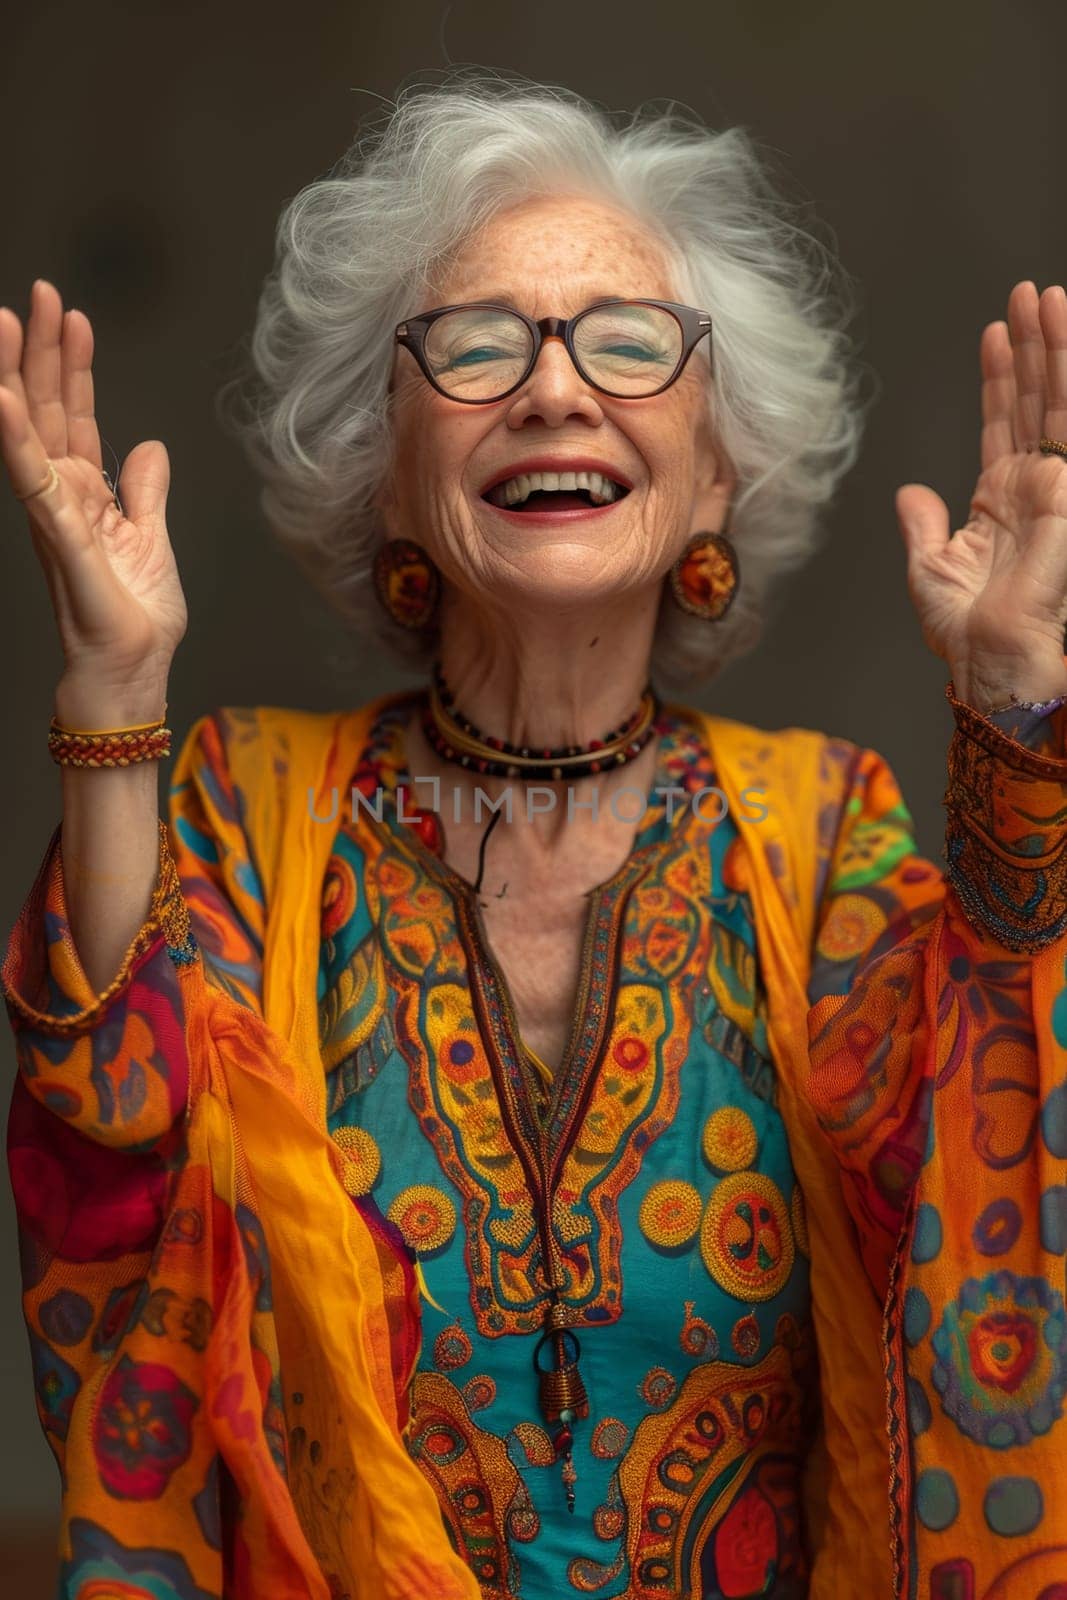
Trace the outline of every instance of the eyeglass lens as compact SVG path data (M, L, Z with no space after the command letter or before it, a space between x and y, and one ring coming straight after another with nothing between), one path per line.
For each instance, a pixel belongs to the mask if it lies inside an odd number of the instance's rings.
M670 379L682 355L683 331L673 316L660 308L632 303L621 303L592 309L581 316L572 334L579 367L588 381L615 396L637 398L653 394ZM432 323L425 337L424 354L437 384L451 395L468 400L485 400L505 394L523 379L534 347L531 331L519 317L502 308L468 307L448 312Z

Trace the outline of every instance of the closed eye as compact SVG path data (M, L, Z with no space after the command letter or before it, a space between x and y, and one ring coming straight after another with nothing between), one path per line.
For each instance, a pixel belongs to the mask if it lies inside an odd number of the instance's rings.
M644 361L661 361L665 359L664 352L641 346L621 344L615 344L601 347L595 354Z
M439 370L450 370L478 364L493 360L508 359L508 352L490 347L479 347L456 355L447 366Z

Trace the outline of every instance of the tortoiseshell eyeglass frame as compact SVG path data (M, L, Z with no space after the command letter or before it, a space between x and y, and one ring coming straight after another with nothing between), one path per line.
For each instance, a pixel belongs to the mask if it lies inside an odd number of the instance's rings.
M644 298L640 299L613 299L598 301L568 319L550 317L534 320L512 306L489 302L474 302L440 307L406 319L395 329L395 342L411 352L426 379L436 391L449 400L468 405L494 404L514 393L526 383L535 366L545 339L557 338L562 341L579 375L595 391L617 399L649 399L662 393L679 378L699 340L711 334L712 320L708 312L671 302ZM584 371L575 348L574 333L577 326L591 312L617 305L633 305L657 308L670 314L682 331L682 348L676 367L664 383L644 395L620 394L599 384ZM497 395L475 398L461 396L444 389L435 378L425 354L425 341L428 331L438 319L451 312L476 309L489 309L509 314L523 323L531 335L532 348L527 367L516 382Z

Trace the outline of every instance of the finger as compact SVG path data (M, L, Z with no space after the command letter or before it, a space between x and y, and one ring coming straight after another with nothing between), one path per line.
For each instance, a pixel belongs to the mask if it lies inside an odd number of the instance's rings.
M118 485L120 496L128 519L141 523L164 519L170 479L170 469L168 452L162 442L154 440L141 442L128 455L122 469Z
M951 533L948 507L938 494L927 486L918 483L900 486L896 493L895 504L899 527L907 549L909 577L913 575L924 563L948 544Z
M1014 453L1013 416L1016 399L1014 361L1008 326L1004 321L987 324L983 332L980 345L980 360L983 379L981 395L982 424L981 445L981 464L983 471L1002 455Z
M22 501L31 520L50 543L57 537L78 544L91 537L79 504L56 471L36 432L21 400L0 387L0 449L15 493Z
M24 401L5 387L0 387L0 451L15 494L21 496L28 494L37 486L44 484L48 478L48 458L29 420Z
M48 456L59 459L68 453L66 421L61 392L61 338L63 315L61 298L53 285L38 279L31 289L31 309L26 331L22 370L30 420Z
M0 385L6 388L24 404L26 400L21 371L24 338L22 324L16 314L9 307L0 307Z
M1038 294L1034 282L1024 282L1015 286L1008 301L1008 320L1013 349L1016 395L1013 424L1015 446L1017 450L1033 450L1036 446L1044 424L1046 368L1046 352L1038 311Z
M1067 294L1063 286L1057 285L1044 290L1039 303L1039 315L1046 351L1046 389L1045 410L1042 435L1067 443Z
M88 318L80 311L70 310L63 319L61 346L61 386L66 425L69 453L85 458L102 471L101 445L94 410L94 390L92 363L94 345L92 329Z

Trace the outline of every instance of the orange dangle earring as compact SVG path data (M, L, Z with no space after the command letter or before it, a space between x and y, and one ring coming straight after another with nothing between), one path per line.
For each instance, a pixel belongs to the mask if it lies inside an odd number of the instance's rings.
M675 601L684 612L707 621L718 621L727 613L736 595L739 583L739 565L735 547L725 533L698 532L691 537L670 570L670 586Z
M413 540L394 539L384 542L375 555L373 572L376 591L381 604L390 617L401 626L412 631L425 629L433 620L440 597L440 577L437 567L423 548Z

